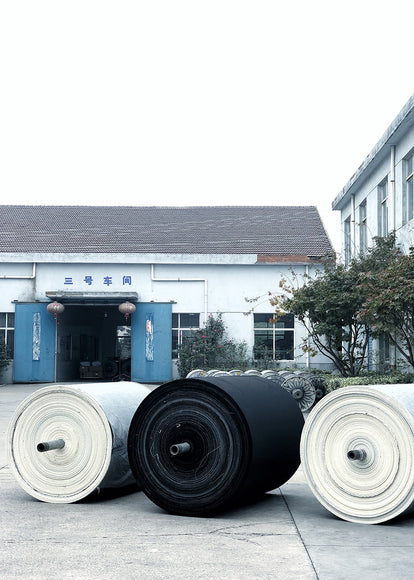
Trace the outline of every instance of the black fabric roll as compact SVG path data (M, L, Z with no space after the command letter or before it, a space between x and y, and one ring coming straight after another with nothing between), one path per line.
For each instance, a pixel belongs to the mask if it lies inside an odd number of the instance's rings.
M253 500L259 495L276 488L288 481L300 464L300 439L304 421L300 410L290 394L273 382L258 376L220 376L176 380L162 385L149 394L136 411L129 430L128 449L131 469L141 488L150 500L168 512L180 515L199 516L212 515L239 503Z

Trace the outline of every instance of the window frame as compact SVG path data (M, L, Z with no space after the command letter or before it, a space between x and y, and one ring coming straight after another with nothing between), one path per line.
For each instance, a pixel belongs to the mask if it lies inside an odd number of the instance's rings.
M385 237L388 233L388 199L389 195L388 188L388 176L377 185L377 195L378 217L378 237Z
M351 227L351 216L348 216L344 221L344 257L345 265L348 265L350 263L352 256L352 250Z
M403 160L402 189L402 225L405 225L414 218L414 151L411 151Z
M368 245L368 239L367 216L367 199L365 198L359 205L358 212L359 210L359 249L361 254L367 253Z
M0 319L0 336L4 339L6 346L7 344L10 359L14 359L14 344L15 322L15 312L1 312L0 315L5 315L5 325L2 325Z
M178 359L178 346L183 343L183 337L185 338L191 336L191 332L195 331L200 329L200 313L188 313L186 312L180 313L172 312L172 343L171 347L172 357L173 361ZM192 325L188 326L183 326L181 323L181 317L186 316L198 316L198 322L197 326ZM175 324L175 317L177 317L177 324ZM176 347L175 344L175 339L176 341Z
M253 333L254 337L253 344L253 351L254 359L257 360L261 358L256 356L256 350L259 346L256 346L256 337L261 333L266 333L266 331L271 331L272 339L272 347L271 352L272 356L272 360L289 361L295 361L295 319L293 314L288 314L285 316L278 318L276 322L269 322L276 317L276 313L266 313L253 313ZM286 335L291 335L292 339L291 353L291 358L277 358L277 335L280 335L283 334L283 341L286 339ZM259 324L263 324L263 321L256 321L256 317L260 317L267 317L267 326L259 326ZM292 326L281 327L280 325L285 323L283 319L287 319L291 318L292 322ZM286 353L288 349L284 349Z

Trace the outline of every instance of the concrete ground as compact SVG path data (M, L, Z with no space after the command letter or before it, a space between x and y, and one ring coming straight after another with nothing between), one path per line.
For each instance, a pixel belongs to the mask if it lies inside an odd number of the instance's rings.
M414 516L375 526L349 523L334 517L319 504L306 485L301 468L285 486L268 494L256 504L234 510L214 518L192 518L169 515L150 502L141 491L110 499L91 499L75 504L51 504L38 501L24 492L15 480L8 466L5 436L10 417L19 402L36 389L45 385L2 385L0 389L0 579L9 579L171 579L273 579L368 580L413 579Z

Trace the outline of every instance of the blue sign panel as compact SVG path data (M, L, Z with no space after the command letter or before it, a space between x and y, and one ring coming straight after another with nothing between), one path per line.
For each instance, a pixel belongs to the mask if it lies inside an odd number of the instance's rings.
M17 303L15 310L15 334L14 357L14 371L13 378L15 382L54 382L55 351L55 339L56 325L53 317L47 310L47 303L35 303L21 304Z
M137 303L135 312L131 317L131 381L154 383L171 380L172 374L172 305L168 303Z

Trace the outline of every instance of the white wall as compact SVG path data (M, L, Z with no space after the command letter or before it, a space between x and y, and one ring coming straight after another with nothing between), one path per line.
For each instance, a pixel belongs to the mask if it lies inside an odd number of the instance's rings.
M46 292L62 291L71 292L137 292L139 302L173 302L173 312L191 312L200 313L200 323L204 323L205 297L205 288L207 288L207 314L221 312L229 334L234 339L246 341L251 352L254 340L252 313L245 315L253 306L245 300L260 297L254 305L254 312L261 313L272 312L268 292L277 292L279 282L282 276L289 276L290 266L275 264L242 264L238 263L222 264L202 263L190 264L158 263L151 270L151 264L79 262L72 261L65 263L38 263L36 267L36 276L34 280L0 279L0 312L9 312L14 310L13 300L24 301L47 301ZM308 363L306 357L298 347L305 335L305 329L297 322L295 334L295 344L297 361L302 367ZM14 272L28 273L32 269L26 264L13 264ZM311 367L323 363L323 357L310 358ZM295 270L301 273L305 272L305 266L296 266ZM85 283L86 276L92 276L92 284ZM125 284L124 276L130 276L131 284ZM105 277L110 277L112 284L105 284ZM189 278L198 278L200 281L188 281ZM159 278L172 280L160 281ZM4 272L8 265L4 263Z

